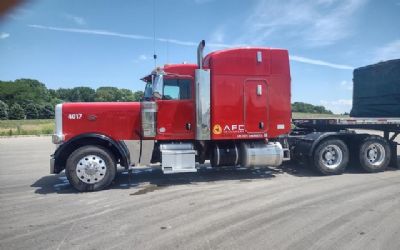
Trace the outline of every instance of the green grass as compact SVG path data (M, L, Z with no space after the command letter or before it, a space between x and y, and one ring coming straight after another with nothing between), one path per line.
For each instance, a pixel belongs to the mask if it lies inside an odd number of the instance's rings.
M292 118L295 119L302 119L319 118L344 118L349 117L344 115L330 114L322 114L304 113L298 113L294 112L293 114L292 112Z
M0 136L26 135L35 135L52 134L54 131L54 119L39 119L35 120L0 120Z

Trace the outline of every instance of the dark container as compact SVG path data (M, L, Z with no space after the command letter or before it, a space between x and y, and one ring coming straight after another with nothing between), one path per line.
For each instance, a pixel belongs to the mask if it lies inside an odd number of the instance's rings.
M355 69L353 73L353 105L349 116L356 117L384 117L388 118L395 117L400 117L400 59L395 59Z

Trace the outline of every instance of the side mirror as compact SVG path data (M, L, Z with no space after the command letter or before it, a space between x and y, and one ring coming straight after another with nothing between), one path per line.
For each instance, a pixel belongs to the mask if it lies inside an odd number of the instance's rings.
M161 99L163 94L163 75L155 75L153 79L153 97L157 99Z

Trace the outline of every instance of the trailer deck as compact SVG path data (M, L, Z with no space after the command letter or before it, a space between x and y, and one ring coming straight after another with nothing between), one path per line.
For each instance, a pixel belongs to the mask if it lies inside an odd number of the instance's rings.
M337 131L349 129L356 129L375 130L382 131L386 133L392 132L397 136L400 132L400 118L312 118L310 119L293 119L292 121L295 126L299 128L312 130L319 131Z

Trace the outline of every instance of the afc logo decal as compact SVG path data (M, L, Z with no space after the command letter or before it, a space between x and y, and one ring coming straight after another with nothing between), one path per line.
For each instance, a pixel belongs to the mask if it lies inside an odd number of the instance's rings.
M221 134L222 133L222 129L220 125L219 124L215 124L217 125L214 125L213 129L213 133L217 135Z
M239 124L225 125L222 129L221 125L217 124L216 123L213 127L213 134L220 135L218 134L225 133L240 133L245 132L245 127L243 124Z

